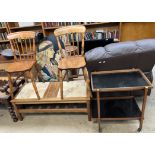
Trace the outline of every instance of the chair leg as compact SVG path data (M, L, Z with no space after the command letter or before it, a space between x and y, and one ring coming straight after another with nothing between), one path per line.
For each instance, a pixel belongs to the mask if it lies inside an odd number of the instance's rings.
M29 71L29 73L32 83L33 86L38 99L40 99L40 97L35 83L34 78L31 71Z
M90 82L88 72L85 66L84 68L82 68L83 73L85 81L86 81L87 89L87 96L91 95L89 96L92 97L92 94L90 86Z
M72 70L67 70L67 76L68 76L67 80L68 82L73 80L73 77Z
M42 75L40 71L37 66L37 64L34 65L34 66L37 72L37 76L41 78L44 83L46 81L44 80Z
M11 73L8 73L8 79L10 91L11 98L13 99L14 95L13 94L14 89L13 91L13 83L11 77Z
M26 74L27 74L25 71L24 76L25 82L28 83L28 78Z
M66 79L68 83L69 81L69 79L70 75L69 70L66 70Z
M60 87L60 91L61 99L63 99L63 83L62 70L59 69L58 73L59 71L59 77Z
M79 69L76 69L76 75L78 79L79 73Z

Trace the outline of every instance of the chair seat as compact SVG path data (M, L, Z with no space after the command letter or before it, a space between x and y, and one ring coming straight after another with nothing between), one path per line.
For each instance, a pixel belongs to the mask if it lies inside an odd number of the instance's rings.
M59 63L58 68L62 70L73 69L78 69L84 67L85 67L86 63L84 57L82 56L68 56L66 57L61 59Z
M6 71L10 73L23 72L31 69L35 63L35 61L16 61L18 62L9 63L6 69Z

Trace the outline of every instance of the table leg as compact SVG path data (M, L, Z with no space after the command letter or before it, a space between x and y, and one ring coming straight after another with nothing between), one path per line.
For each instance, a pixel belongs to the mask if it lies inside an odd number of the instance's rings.
M23 117L21 113L19 113L17 106L16 107L15 103L12 103L13 106L18 119L21 121L23 120Z
M141 113L141 117L139 121L140 123L139 127L137 131L140 132L142 129L144 117L145 108L147 99L148 87L145 87L144 92L143 102L142 107Z
M18 120L18 119L14 111L14 109L11 103L9 101L7 104L8 110L14 122L17 122Z
M91 121L91 112L90 101L87 101L87 109L88 117L88 121Z
M98 119L97 117L98 123L98 128L99 134L101 132L100 119L100 97L99 90L97 90L97 103L98 115Z

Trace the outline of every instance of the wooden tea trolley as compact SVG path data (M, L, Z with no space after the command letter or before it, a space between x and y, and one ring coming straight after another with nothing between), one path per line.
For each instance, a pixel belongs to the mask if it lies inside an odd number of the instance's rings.
M101 120L139 120L140 124L138 130L140 132L142 128L144 117L144 113L147 99L147 95L148 89L150 89L153 87L151 83L140 69L130 69L126 70L118 70L108 71L92 72L91 75L91 80L92 92L96 92L97 98L93 100L92 105L92 118L98 121L98 129L101 133L101 129L100 124ZM144 91L143 101L141 111L140 109L136 102L135 97L133 94L134 91ZM104 97L101 97L101 93L103 93L102 95L106 93L110 93L112 92L114 93L119 92L129 92L129 95Z

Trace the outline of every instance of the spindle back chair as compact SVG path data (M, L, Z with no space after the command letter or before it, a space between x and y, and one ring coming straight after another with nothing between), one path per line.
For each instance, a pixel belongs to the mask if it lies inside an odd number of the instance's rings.
M56 36L58 43L59 48L61 52L62 56L64 56L64 53L62 53L62 48L60 42L61 39L62 41L66 47L71 46L68 48L70 52L74 52L73 56L74 55L77 54L77 55L81 54L79 52L80 49L82 57L84 54L84 37L86 29L84 26L80 25L75 25L73 26L68 26L57 29L54 31L54 35ZM81 51L79 45L80 40L82 42L81 49ZM76 47L75 45L76 42Z
M7 37L10 41L11 47L14 55L15 61L20 61L24 60L29 61L34 60L35 62L36 58L36 53L35 36L35 32L31 31L22 31L20 32L10 33Z
M40 98L35 82L32 71L32 69L34 66L38 73L39 71L37 70L36 63L36 53L35 36L35 32L31 31L24 31L20 32L17 32L8 34L7 38L9 39L14 56L14 62L10 63L9 64L6 69L6 71L8 74L8 78L9 82L10 92L12 99L14 99L14 94L13 96L14 88L12 78L12 76L15 72L16 74L20 73L20 75L16 78L19 78L22 74L27 79L26 75L27 73L30 79L31 79L34 90L38 99L40 99ZM22 116L19 113L15 104L13 104L15 111L19 119L22 120Z
M63 76L62 71L65 70L68 72L68 70L78 69L82 69L85 81L86 81L87 87L87 93L90 92L90 85L89 87L90 82L88 74L86 67L86 64L84 56L84 37L86 29L85 26L79 25L76 25L72 26L68 26L56 29L54 32L55 37L56 36L58 44L62 57L63 58L59 61L58 70L60 85L60 89L61 99L63 99L63 81L64 77ZM61 43L60 45L60 40L61 40L66 43L70 43L70 45L74 46L75 44L75 38L77 43L78 49L78 53L77 55L69 56L67 54L65 55L62 50ZM81 50L81 56L79 53L79 41L83 42L82 43Z

